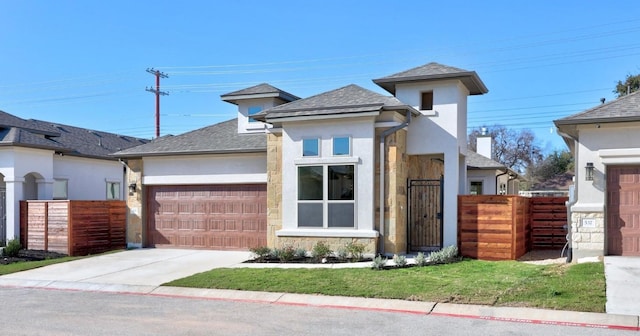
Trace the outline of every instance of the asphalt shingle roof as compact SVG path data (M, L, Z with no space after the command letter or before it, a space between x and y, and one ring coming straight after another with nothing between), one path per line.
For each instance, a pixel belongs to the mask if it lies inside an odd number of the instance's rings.
M466 163L468 167L480 169L502 169L506 168L505 166L496 161L479 154L476 152L468 149L466 159Z
M283 90L277 88L267 83L263 83L251 87L235 91L221 95L221 99L228 102L233 103L240 99L245 99L250 97L248 96L259 96L276 97L286 101L292 101L300 99L300 98L294 95Z
M636 121L640 120L640 91L636 91L636 92L629 94L607 103L599 105L586 111L563 118L553 121L558 125L569 125L589 123L600 122Z
M407 108L407 106L394 97L385 96L353 84L306 98L295 101L268 109L254 116L257 120L272 120L280 118L306 116L328 115L358 113L377 111L384 107L398 107L402 106Z
M266 152L267 138L266 134L262 133L258 133L238 134L237 117L230 120L202 128L176 136L167 136L156 139L146 144L120 151L112 154L117 157L133 157L190 154L211 154L234 153Z
M475 71L470 71L433 62L420 66L388 76L372 80L377 84L389 92L395 95L395 86L399 83L439 80L451 78L452 79L459 79L467 87L471 95L486 94L488 90Z
M67 155L107 159L113 159L109 154L119 150L139 145L147 142L147 140L77 127L32 119L25 120L0 110L0 146L14 146L47 149L54 150Z

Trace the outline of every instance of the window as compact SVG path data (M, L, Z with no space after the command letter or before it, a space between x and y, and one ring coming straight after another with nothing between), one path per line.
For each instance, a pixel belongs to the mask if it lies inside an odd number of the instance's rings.
M333 140L333 155L336 156L350 155L350 138L348 137L334 137Z
M66 179L54 179L53 188L53 199L56 200L64 200L68 199L68 180Z
M251 117L251 116L256 114L262 111L262 107L260 106L250 106L248 109L248 114L250 123L251 122L259 122Z
M481 181L472 181L470 185L470 194L473 195L482 195L483 187L483 182Z
M120 198L120 183L118 182L107 182L106 185L106 199L109 200L119 200Z
M423 110L433 110L433 93L434 92L431 91L427 92L422 92L421 95L421 102L420 109Z
M355 178L353 165L327 165L323 166L310 166L298 167L298 227L329 228L354 228L355 219L354 183Z
M303 139L303 156L319 156L319 139L315 138L311 138L307 139Z

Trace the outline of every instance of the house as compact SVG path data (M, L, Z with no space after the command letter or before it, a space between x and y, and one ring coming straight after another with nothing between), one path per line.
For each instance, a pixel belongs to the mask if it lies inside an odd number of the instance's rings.
M122 149L144 144L145 140L33 119L25 120L0 110L0 240L19 238L20 222L20 214L19 201L24 200L62 200L66 199L81 200L123 199L124 168L120 162L109 154Z
M469 148L466 159L467 167L467 183L469 194L474 195L509 195L518 194L520 182L524 180L518 173L502 164L492 159L492 138L486 134L486 129L483 129L483 134L477 137L477 153Z
M640 92L635 92L577 114L553 121L575 158L575 190L573 202L570 206L571 217L570 224L570 243L574 259L593 256L616 255L640 256Z
M136 183L138 192L129 195L129 243L134 246L160 246L190 248L242 249L264 245L272 247L291 245L310 249L317 241L323 241L336 248L353 241L365 244L369 252L392 253L438 249L446 245L455 245L457 237L457 195L466 193L466 157L467 96L485 94L488 90L475 72L435 63L431 63L373 81L392 95L388 97L353 84L303 99L265 83L222 95L222 100L238 106L237 118L180 135L161 138L147 144L117 152L115 156L127 160L129 168L128 183Z

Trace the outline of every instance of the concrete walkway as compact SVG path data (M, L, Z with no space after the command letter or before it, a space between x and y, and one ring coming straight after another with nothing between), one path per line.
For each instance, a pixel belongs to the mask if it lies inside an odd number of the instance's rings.
M640 315L640 257L605 256L604 259L607 294L606 309L607 313L616 314Z
M139 249L98 256L49 266L32 270L0 276L0 287L19 287L111 292L129 295L149 295L219 300L227 300L292 305L303 305L335 308L372 310L446 316L531 323L565 325L640 331L638 311L630 314L623 313L605 314L507 307L497 307L427 302L313 295L225 290L170 287L159 285L173 280L219 267L262 267L266 265L242 264L249 256L249 252L235 252L159 249ZM350 266L368 267L369 263L357 263ZM344 267L346 266L324 265L320 267ZM626 293L635 293L634 289Z

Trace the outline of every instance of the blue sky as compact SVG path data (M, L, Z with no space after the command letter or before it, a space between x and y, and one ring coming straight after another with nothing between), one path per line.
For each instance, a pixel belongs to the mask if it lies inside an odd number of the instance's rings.
M384 94L371 80L433 61L477 72L489 89L489 94L469 98L469 127L499 124L512 128L528 128L535 132L540 146L548 151L565 148L551 121L596 106L602 97L612 101L614 84L626 75L640 73L640 1L490 1L286 1L66 1L0 1L0 110L28 119L37 119L152 139L155 133L155 96L144 88L154 85L154 77L144 70L152 67L169 75L160 89L171 94L161 98L161 135L178 134L235 117L235 106L219 100L221 94L265 82L302 97L306 97L353 83Z

